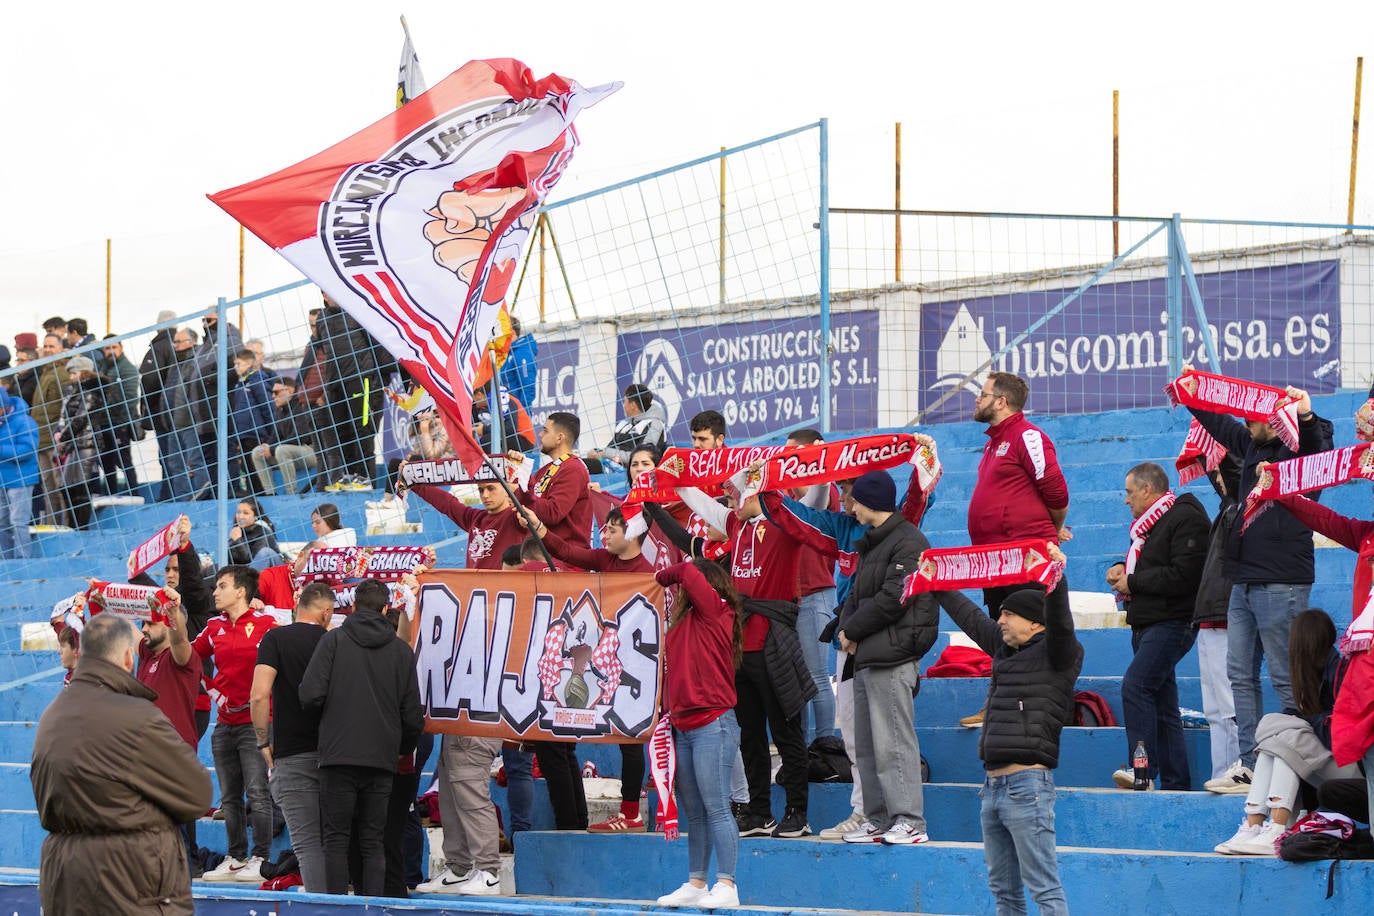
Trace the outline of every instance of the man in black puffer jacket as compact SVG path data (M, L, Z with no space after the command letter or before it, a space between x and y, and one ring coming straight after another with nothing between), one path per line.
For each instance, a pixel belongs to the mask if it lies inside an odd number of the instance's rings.
M915 571L928 542L919 529L896 512L896 487L889 473L880 470L867 472L851 488L855 519L871 528L857 541L858 565L838 620L838 636L846 658L842 677L854 679L855 744L866 822L843 839L850 843L881 841L892 846L928 843L912 698L919 689L918 661L935 641L939 613L933 595L927 594L906 602L901 598L906 577Z
M1061 729L1072 720L1074 685L1082 666L1083 649L1076 637L1069 608L1067 579L1047 596L1037 587L1018 589L1003 599L996 623L959 592L938 592L940 604L951 617L993 660L985 721L978 749L987 774L982 792L981 820L990 889L997 900L997 913L1025 912L1024 887L1029 889L1043 916L1066 916L1069 912L1058 873L1055 845L1053 769L1058 765Z
M381 895L385 869L383 837L388 801L399 756L413 752L424 724L413 654L384 615L389 596L389 587L372 578L357 585L354 611L341 627L323 635L302 678L298 695L304 712L321 714L319 733L319 769L327 893L346 894L349 881L348 854L351 826L355 825L362 859L362 886L354 889L360 894Z
M1125 502L1132 509L1131 544L1126 560L1107 570L1106 580L1126 607L1128 625L1132 628L1133 659L1122 678L1122 697L1128 753L1142 742L1149 760L1148 778L1164 789L1186 791L1191 788L1187 753L1180 714L1175 666L1192 647L1196 635L1191 624L1208 547L1209 519L1200 502L1191 494L1175 497L1163 468L1151 462L1133 467L1125 477ZM1112 779L1120 788L1132 788L1135 774L1128 764L1115 772Z

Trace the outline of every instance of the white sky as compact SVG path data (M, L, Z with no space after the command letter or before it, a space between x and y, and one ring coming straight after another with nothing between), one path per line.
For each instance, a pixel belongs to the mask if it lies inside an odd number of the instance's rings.
M903 204L910 208L1109 213L1111 89L1122 90L1122 213L1341 222L1345 219L1355 57L1367 55L1365 121L1374 125L1374 2L1343 0L1303 8L1266 3L1061 3L697 2L660 7L642 2L479 4L427 0L308 3L244 1L231 4L10 4L0 36L0 159L7 219L0 223L0 343L53 314L86 316L97 333L104 333L104 238L114 238L114 327L117 332L151 323L160 307L190 312L237 293L237 226L204 197L300 160L386 114L392 104L404 11L430 85L469 59L506 55L591 85L623 79L626 88L579 118L582 146L555 199L828 116L831 124L831 206L891 206L893 122L903 121ZM246 286L249 293L296 279L295 271L250 236ZM1365 127L1356 222L1374 224L1374 130ZM519 16L507 26L489 23L487 14Z

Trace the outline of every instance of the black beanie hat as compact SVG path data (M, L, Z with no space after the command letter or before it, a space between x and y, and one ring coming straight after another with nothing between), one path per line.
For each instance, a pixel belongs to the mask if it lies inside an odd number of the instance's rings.
M1018 589L1012 592L1002 601L1001 609L1009 611L1027 620L1044 625L1045 592L1041 589L1032 587Z
M890 474L883 470L872 470L857 478L851 490L851 495L854 501L875 512L891 512L896 510L896 486Z

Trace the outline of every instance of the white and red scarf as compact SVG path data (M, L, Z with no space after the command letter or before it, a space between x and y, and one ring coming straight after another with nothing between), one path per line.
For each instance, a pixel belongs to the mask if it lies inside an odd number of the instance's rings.
M1350 623L1338 644L1338 649L1341 654L1348 658L1369 650L1374 643L1374 585L1372 585L1363 609Z
M1131 525L1129 530L1131 544L1126 557L1125 568L1128 575L1134 572L1147 535L1152 528L1174 505L1177 496L1170 489L1152 503Z
M929 496L942 473L942 466L935 449L920 442L912 434L893 434L857 438L788 449L767 459L756 471L751 472L747 467L733 474L725 484L726 489L740 502L760 492L794 489L858 477L870 470L884 470L906 463L912 464L921 491Z
M1175 463L1180 486L1184 486L1216 469L1227 453L1225 446L1215 440L1195 419L1191 419L1185 442Z
M149 539L131 551L127 560L128 579L132 579L173 553L186 546L179 533L180 522L187 516L181 515L161 529Z
M1298 457L1263 466L1256 483L1245 498L1242 531L1278 497L1298 495L1339 485L1355 480L1374 480L1374 443L1364 442L1356 445Z
M396 581L413 572L420 566L433 567L436 561L434 549L427 547L394 546L390 547L354 547L317 548L311 551L297 578L297 582L324 582L336 584L352 579L369 578L385 581Z
M1374 398L1370 398L1358 409L1354 417L1356 438L1360 441L1365 442L1374 441Z
M1294 452L1298 450L1298 402L1288 396L1284 389L1197 370L1187 370L1164 388L1172 404L1235 416L1243 419L1269 423L1283 443Z
M160 587L96 581L86 592L87 611L90 616L104 612L130 620L163 623L167 622L170 609L177 604Z
M527 489L533 462L509 462L505 456L488 456L490 468L486 462L479 465L470 473L459 458L407 461L401 469L401 482L407 485L426 484L446 486L450 485L489 482L500 482L500 478L493 474L493 468L497 474L504 473L506 481Z
M678 815L674 792L676 762L675 747L670 716L665 710L656 724L648 745L650 769L658 797L656 821L668 842L679 839Z
M1039 539L1028 539L1018 541L956 548L928 548L923 552L918 570L907 577L903 592L903 601L924 592L973 588L985 588L1037 582L1049 592L1056 588L1063 575L1065 561L1052 558L1050 541Z

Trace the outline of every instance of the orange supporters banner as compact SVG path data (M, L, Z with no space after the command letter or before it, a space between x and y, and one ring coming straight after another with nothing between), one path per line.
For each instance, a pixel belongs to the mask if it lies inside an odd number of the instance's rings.
M417 672L427 731L512 739L628 743L648 741L657 719L662 679L663 590L651 574L435 570L419 576L421 590L413 634Z

